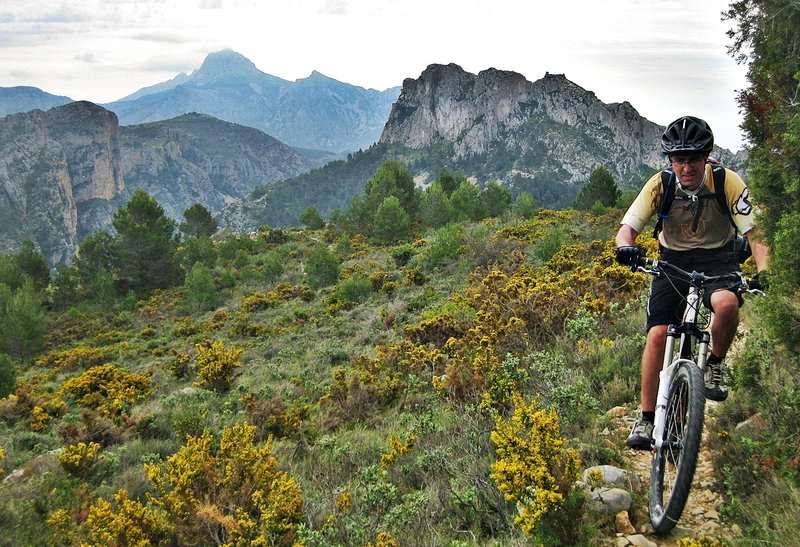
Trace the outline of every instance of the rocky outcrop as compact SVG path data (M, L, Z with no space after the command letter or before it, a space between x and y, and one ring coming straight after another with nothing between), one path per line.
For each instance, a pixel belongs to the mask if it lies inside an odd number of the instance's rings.
M114 200L125 188L121 175L119 151L116 146L117 122L113 114L91 103L77 102L45 112L37 110L28 113L9 116L0 121L0 203L3 225L0 229L0 238L4 252L15 248L22 238L27 237L35 241L46 258L53 264L68 260L76 249L82 229L81 209L94 199Z
M663 165L663 158L657 146L664 128L643 118L629 103L605 104L592 93L569 81L564 75L548 74L533 83L514 72L489 69L474 75L453 64L429 66L418 79L406 79L379 142L417 149L444 145L452 147L451 161L456 163L483 156L497 155L500 150L508 152L507 160L498 164L491 177L509 182L514 175L531 178L549 172L558 172L563 183L584 183L594 168L602 165L610 169L619 181L625 182L641 176L644 170L657 168ZM733 157L728 151L718 150L716 155L724 161Z
M135 189L142 188L155 197L168 215L178 220L191 204L200 203L212 212L246 195L256 187L294 176L312 168L307 160L288 146L257 130L221 121L206 115L190 114L171 120L131 127L120 127L114 113L89 102L76 102L45 112L37 110L0 119L0 214L3 220L0 230L0 252L15 250L23 238L32 238L50 264L68 262L85 235L100 230L111 230L114 213Z
M200 203L210 211L215 212L246 195L258 186L289 178L309 170L312 166L305 158L288 146L258 130L222 121L207 115L192 113L171 120L121 128L120 146L125 181L129 188L143 188L160 203L168 216L181 220L183 212L194 203Z

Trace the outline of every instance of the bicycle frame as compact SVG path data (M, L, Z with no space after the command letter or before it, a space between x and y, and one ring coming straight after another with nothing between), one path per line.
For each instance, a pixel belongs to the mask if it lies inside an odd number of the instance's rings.
M704 371L709 349L710 335L708 331L700 329L697 323L700 303L700 289L692 283L686 298L686 308L684 312L683 321L680 325L670 324L667 329L666 344L662 369L659 374L659 386L655 411L654 432L654 449L659 449L663 444L663 432L665 424L665 415L670 384L675 370L680 363L685 362L698 366L700 370ZM675 357L675 342L680 337L679 351Z

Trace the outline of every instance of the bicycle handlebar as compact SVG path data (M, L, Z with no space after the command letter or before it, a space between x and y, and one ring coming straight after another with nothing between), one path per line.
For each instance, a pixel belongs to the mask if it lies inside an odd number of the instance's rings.
M741 272L733 272L720 275L708 276L701 272L693 271L689 272L663 259L653 259L641 256L632 269L658 277L662 275L670 275L664 270L671 270L671 272L676 274L691 285L700 288L709 283L726 280L737 281L740 286L738 292L763 295L763 291L749 288L749 280L745 278Z

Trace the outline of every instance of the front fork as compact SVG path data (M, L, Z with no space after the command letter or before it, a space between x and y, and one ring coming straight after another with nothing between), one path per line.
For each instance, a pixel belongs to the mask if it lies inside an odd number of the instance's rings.
M696 366L704 373L710 342L710 332L696 330L692 332L685 326L668 325L664 358L662 369L659 373L659 385L656 404L653 436L655 450L660 449L663 443L666 413L671 381L674 374L679 364L686 363ZM676 341L679 336L681 337L681 349L691 346L691 337L695 336L699 338L697 353L692 361L692 356L688 354L683 358L679 355L677 359L673 359L673 355ZM692 325L692 329L698 328Z

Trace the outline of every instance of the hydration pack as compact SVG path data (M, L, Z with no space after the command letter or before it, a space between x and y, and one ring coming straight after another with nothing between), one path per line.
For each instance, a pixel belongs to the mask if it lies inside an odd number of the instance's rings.
M721 211L725 211L735 231L734 250L739 255L739 262L742 263L752 255L749 242L745 236L739 234L736 226L725 195L725 181L726 175L725 168L714 160L709 160L712 170L714 185L714 193L693 197L676 195L676 176L671 167L661 172L662 198L657 220L653 232L653 237L656 238L662 229L664 219L668 219L672 205L675 200L688 200L695 199L699 200L698 211L691 229L695 230L704 204L704 200L716 199Z

